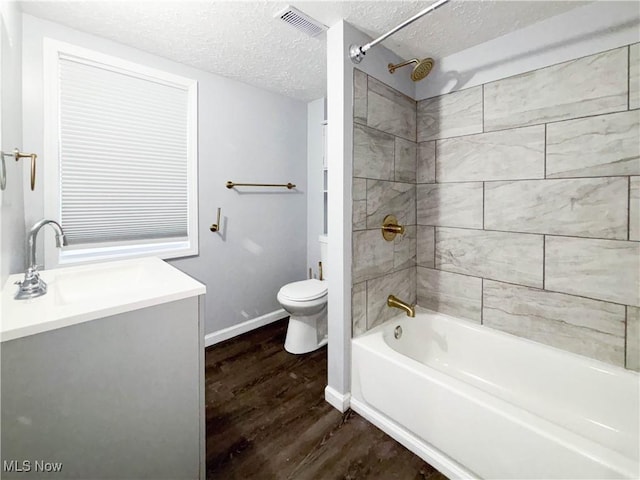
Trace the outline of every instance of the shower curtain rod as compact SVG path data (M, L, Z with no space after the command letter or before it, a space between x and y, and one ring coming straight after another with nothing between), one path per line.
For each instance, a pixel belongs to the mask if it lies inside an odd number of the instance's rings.
M439 0L391 30L369 43L363 46L351 45L349 50L349 54L352 62L357 64L360 63L367 51L398 31L402 29L428 13L432 12L449 1L450 0Z

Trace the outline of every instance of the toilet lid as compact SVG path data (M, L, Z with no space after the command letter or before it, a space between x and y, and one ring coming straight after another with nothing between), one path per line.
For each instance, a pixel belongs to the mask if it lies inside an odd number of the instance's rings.
M281 296L288 298L292 300L301 301L313 300L324 296L327 292L327 286L326 282L315 279L309 279L302 281L294 282L286 285L281 288L280 293Z

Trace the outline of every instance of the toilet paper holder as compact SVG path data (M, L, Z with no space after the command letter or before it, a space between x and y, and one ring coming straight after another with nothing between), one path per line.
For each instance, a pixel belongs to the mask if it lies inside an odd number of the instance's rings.
M221 209L219 206L217 209L217 218L216 223L212 224L210 227L210 231L213 232L218 232L220 228Z

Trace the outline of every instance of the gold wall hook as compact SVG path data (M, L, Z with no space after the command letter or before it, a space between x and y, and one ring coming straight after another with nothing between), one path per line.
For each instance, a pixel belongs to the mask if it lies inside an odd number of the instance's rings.
M219 206L217 209L217 218L216 223L211 225L209 229L213 232L218 232L220 228L221 209Z
M381 228L383 238L387 241L393 241L397 234L404 235L405 231L405 227L398 224L397 218L393 215L388 215L383 219L383 224Z

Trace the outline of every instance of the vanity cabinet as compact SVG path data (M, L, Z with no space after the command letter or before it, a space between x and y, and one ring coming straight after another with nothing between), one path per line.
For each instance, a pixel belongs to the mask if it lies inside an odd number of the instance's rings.
M200 311L200 296L185 298L5 341L1 344L1 445L3 478L92 479L205 479L204 357L203 334ZM61 464L61 471L50 470Z

